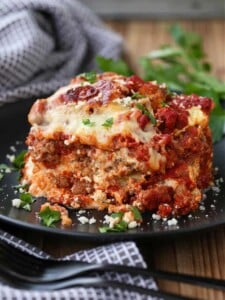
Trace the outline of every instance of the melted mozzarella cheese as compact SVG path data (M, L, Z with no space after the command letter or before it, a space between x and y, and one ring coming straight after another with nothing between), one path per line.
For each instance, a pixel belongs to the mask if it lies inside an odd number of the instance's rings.
M179 184L179 182L175 179L173 179L169 178L171 179L167 179L164 181L164 185L170 187L171 187L175 190Z
M149 160L150 168L155 171L159 170L161 166L161 164L165 164L166 160L166 157L162 155L154 149L153 148L149 148L149 152L150 158Z
M202 111L201 107L197 106L195 106L188 109L189 115L188 120L188 124L191 126L199 125L203 125L207 124L208 120L208 118L206 114Z
M67 144L77 140L85 144L98 146L102 148L108 148L114 136L120 134L124 136L131 136L138 142L142 142L144 143L149 142L156 133L155 127L151 124L146 127L145 131L142 130L135 117L127 118L124 119L123 116L130 111L138 109L134 108L131 108L118 103L112 102L106 105L95 108L94 113L90 114L87 110L87 106L85 102L79 103L78 104L74 103L63 105L59 105L48 110L45 113L42 124L34 126L35 130L40 129L46 138L57 132L62 132L71 136L71 140L67 141ZM110 119L114 120L112 126L104 127L103 124ZM92 126L89 126L84 124L87 119L91 122Z

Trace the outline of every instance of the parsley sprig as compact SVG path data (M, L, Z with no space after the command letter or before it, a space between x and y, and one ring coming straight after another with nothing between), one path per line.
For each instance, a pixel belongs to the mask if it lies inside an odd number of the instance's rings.
M7 171L7 170L12 171L18 171L20 177L20 172L24 165L24 159L25 155L27 152L27 150L22 150L13 160L12 162L11 160L11 165L9 165L2 163L0 165L0 180L3 179L4 176Z
M104 226L99 228L99 230L101 233L118 232L124 232L128 230L129 226L129 225L123 218L125 213L123 212L116 212L118 213L113 213L109 216L112 218L117 220L113 226ZM137 207L131 206L130 209L133 214L134 218L134 220L140 223L141 221L142 223L142 216L140 212Z
M116 232L124 232L128 230L128 223L123 220L124 213L123 212L119 212L117 213L113 213L109 216L114 219L119 218L119 222L116 223L113 227L107 226L100 227L99 230L101 233Z
M19 197L19 199L14 199L12 200L13 204L13 206L17 207L18 208L22 208L28 211L31 211L31 206L34 202L36 199L32 197L33 196L29 193L21 193ZM14 201L16 200L16 205Z
M48 206L46 206L43 210L38 213L40 214L38 214L41 220L41 221L45 226L50 227L54 226L53 224L61 220L61 216L60 212L52 209Z
M15 158L12 163L13 167L17 170L21 170L23 168L24 164L24 159L27 152L27 150L22 150Z

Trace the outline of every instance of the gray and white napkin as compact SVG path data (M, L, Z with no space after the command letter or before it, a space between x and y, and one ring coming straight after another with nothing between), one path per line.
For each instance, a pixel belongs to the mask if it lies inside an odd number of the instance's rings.
M96 69L95 59L96 55L100 55L114 59L119 57L122 49L122 40L120 36L106 28L96 15L90 10L77 0L0 0L0 104L16 101L22 99L35 98L48 95L61 86L68 83L69 79L79 73Z
M107 287L109 288L93 288L91 287L87 288L77 287L56 291L48 292L50 291L29 291L16 289L0 284L0 300L47 300L71 300L119 300L117 299L126 300L152 300L153 298L142 295L133 292ZM92 263L112 263L122 265L127 265L145 268L146 264L135 243L129 241L127 242L119 242L110 244L87 250L81 251L65 257L62 259L69 260L75 260L86 261ZM107 280L114 280L139 286L153 289L157 289L157 286L152 278L144 278L139 275L120 274L112 272L108 272L104 275ZM39 249L12 235L0 229L0 240L3 240L24 251L39 257L50 258L50 256Z

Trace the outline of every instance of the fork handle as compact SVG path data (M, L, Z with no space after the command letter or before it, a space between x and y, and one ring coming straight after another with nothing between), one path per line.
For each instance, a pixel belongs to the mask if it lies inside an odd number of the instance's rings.
M52 284L51 288L52 290L56 290L70 287L75 286L80 286L105 287L118 288L122 290L126 290L131 292L135 292L140 294L149 296L154 297L161 298L165 300L189 300L189 298L181 296L175 294L162 291L145 288L125 283L121 283L117 281L106 280L100 277L80 277L78 278L73 278L69 280L68 280L60 282L49 283Z
M75 278L68 279L60 281L53 282L39 283L34 283L17 279L17 280L13 277L8 274L4 274L6 276L2 277L4 283L19 289L39 291L54 291L68 288L77 287L85 287L106 288L119 289L123 291L134 292L139 294L148 296L155 297L166 300L189 300L189 298L171 293L166 292L138 286L125 283L122 283L117 281L107 280L101 277L86 277L86 276Z
M127 273L135 275L139 275L147 277L152 277L161 279L165 279L170 281L183 282L188 283L194 285L199 285L204 287L222 290L225 290L225 280L204 277L165 271L155 270L154 269L150 270L146 269L129 266L109 264L94 264L85 262L81 262L63 261L59 261L56 263L54 262L51 269L54 274L54 277L50 271L44 278L43 276L43 281L48 282L54 280L58 280L82 275L87 274L94 271L99 272L111 271L119 273Z

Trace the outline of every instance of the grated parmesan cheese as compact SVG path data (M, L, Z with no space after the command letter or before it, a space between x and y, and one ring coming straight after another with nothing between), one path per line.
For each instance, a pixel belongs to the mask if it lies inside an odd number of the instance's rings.
M18 208L20 207L22 201L20 201L22 200L18 198L14 198L13 200L12 198L12 206Z
M153 215L152 213L152 219L155 220L160 220L161 219L160 215L158 215L154 213Z
M168 222L168 226L173 226L177 225L178 222L177 219L173 218L170 220L168 220L167 224Z
M137 227L139 224L134 220L135 221L130 221L132 222L128 223L128 227L129 229L133 229Z
M15 160L15 156L13 153L12 155L8 154L7 153L6 157L11 163Z
M92 216L89 220L89 223L90 225L96 223L96 219L93 217Z
M83 216L82 216L78 218L78 220L81 224L85 224L89 223L89 219L87 217Z

